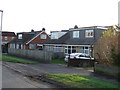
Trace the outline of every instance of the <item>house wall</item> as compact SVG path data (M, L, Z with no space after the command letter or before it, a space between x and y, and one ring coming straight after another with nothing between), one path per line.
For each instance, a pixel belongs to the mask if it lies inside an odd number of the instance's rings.
M5 43L7 43L13 39L11 38L15 36L2 36L2 41L3 45ZM7 37L7 40L5 40L5 37Z
M51 38L44 32L42 32L42 33L29 43L27 44L37 44L45 42L48 38L49 39ZM46 39L42 39L39 37L43 34L47 35L47 38Z

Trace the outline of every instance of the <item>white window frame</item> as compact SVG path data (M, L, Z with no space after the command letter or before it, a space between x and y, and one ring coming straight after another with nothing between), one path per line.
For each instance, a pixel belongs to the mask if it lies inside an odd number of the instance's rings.
M3 38L6 40L8 40L8 37L6 36Z
M23 44L21 44L21 49L23 49Z
M85 33L85 37L88 38L92 38L94 35L94 31L92 30L86 30ZM88 33L92 33L92 36L88 36Z
M47 35L45 34L41 34L40 37L42 39L47 39Z
M17 49L19 49L19 44L17 44Z
M22 34L18 34L18 39L22 39Z
M89 52L89 48L90 47L84 46L82 48L83 48L83 52L81 52L82 49L81 48L80 46L80 49L80 53L91 54ZM87 51L89 53L84 53ZM88 48L86 49L85 47L86 47Z
M79 38L79 31L73 31L73 38Z

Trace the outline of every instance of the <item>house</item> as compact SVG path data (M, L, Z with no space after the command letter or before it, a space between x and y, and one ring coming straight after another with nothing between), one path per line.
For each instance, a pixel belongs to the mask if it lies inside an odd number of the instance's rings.
M4 45L11 41L12 40L16 37L15 33L13 32L2 31L2 45Z
M57 39L52 39L45 42L44 47L45 45L45 50L49 51L58 52L64 52L65 54L76 53L85 53L90 55L93 56L94 49L94 45L97 40L102 34L103 31L108 30L108 26L98 26L84 27L78 28L76 25L74 28L70 28L67 33L66 33L62 36Z
M2 52L7 52L8 46L8 42L9 42L15 38L16 36L14 32L2 31L2 43L1 41L2 48Z
M45 28L43 28L43 29L39 31L34 31L32 28L31 32L25 32L17 33L17 37L9 43L9 48L22 49L39 49L39 50L43 49L43 44L46 40L50 39L50 36L45 32Z

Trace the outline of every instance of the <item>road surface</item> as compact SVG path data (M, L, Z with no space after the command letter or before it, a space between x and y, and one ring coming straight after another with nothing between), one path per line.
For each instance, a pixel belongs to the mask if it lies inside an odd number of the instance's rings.
M47 83L46 83L39 81L39 82L31 80L24 76L16 72L15 72L8 68L4 66L2 66L2 88L54 88L54 86Z

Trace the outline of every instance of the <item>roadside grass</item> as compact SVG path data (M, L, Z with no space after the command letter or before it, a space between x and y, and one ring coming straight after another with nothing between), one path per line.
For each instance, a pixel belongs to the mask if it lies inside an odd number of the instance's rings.
M64 83L62 84L73 86L71 87L82 88L118 88L118 85L113 83L108 82L103 80L98 79L93 77L87 76L76 74L46 74L45 77L49 79L53 80L57 82Z
M50 61L50 63L55 64L66 64L64 60L65 59L54 59Z
M14 62L17 63L30 64L37 64L34 62L32 62L21 59L9 56L2 55L2 61Z

